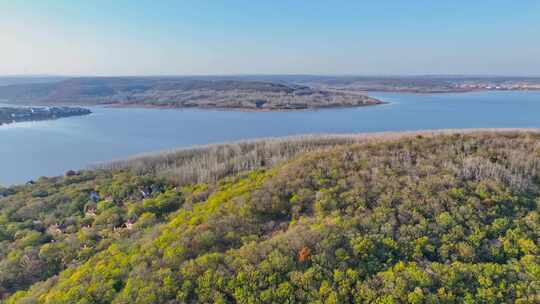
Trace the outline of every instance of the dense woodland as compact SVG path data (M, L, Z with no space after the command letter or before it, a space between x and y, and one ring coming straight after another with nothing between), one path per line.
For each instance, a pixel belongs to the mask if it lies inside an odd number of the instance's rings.
M286 141L241 144L172 152L161 157L149 156L117 163L90 171L68 172L63 177L41 178L26 185L0 188L0 259L0 294L5 303L402 303L540 303L540 134L531 132L481 132L483 133L409 136L399 139L361 140L354 138L299 139L287 145Z

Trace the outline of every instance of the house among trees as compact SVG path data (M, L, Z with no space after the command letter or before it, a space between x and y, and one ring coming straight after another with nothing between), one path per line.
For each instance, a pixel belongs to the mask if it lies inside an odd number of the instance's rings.
M52 235L58 234L62 234L63 233L61 225L60 225L57 223L54 224L48 227L47 232Z
M96 209L94 208L89 208L85 213L86 216L89 217L95 217L96 215Z
M143 198L147 198L152 194L152 190L149 188L147 187L139 190Z
M133 222L130 218L129 221L128 219L124 225L126 229L131 230L133 229Z
M65 172L65 176L68 177L79 175L80 174L76 171L72 170L69 170Z
M100 197L97 192L93 191L90 194L90 200L94 202L95 203L97 203L100 199Z

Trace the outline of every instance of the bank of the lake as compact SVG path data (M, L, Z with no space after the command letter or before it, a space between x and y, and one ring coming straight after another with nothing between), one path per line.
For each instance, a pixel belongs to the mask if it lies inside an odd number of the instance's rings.
M92 107L93 115L65 118L61 120L17 123L0 127L0 184L6 185L25 182L38 177L64 174L65 170L84 168L96 163L128 157L132 155L173 148L267 137L275 137L306 134L337 133L353 133L434 129L477 128L540 128L540 92L473 92L475 93L430 94L370 93L373 97L389 103L379 106L301 111L269 112L256 112L185 109L112 108Z

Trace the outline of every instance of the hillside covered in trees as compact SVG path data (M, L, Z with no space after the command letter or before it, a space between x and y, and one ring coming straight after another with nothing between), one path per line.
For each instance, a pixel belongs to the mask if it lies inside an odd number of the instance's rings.
M29 184L0 189L0 296L5 303L428 303L540 303L540 133L515 131L402 136L397 138L329 137L233 144L172 152L159 156L149 156L111 164L90 171L68 172L63 177L41 178Z
M244 80L240 79L215 79L179 77L78 77L43 83L16 83L8 85L0 86L0 100L6 100L14 104L67 105L99 105L183 108L190 107L251 110L289 110L334 107L346 107L372 105L383 103L378 100L361 93L338 92L279 82Z

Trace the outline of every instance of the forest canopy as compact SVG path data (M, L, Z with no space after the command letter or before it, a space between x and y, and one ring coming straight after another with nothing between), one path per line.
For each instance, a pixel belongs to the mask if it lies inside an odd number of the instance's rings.
M480 132L471 134L413 135L398 139L359 141L340 139L284 151L284 143L244 147L256 147L248 165L240 165L246 158L234 158L239 164L219 162L222 157L201 152L219 168L201 167L189 153L169 155L158 160L139 159L131 163L120 163L94 170L71 172L62 177L41 178L26 185L0 188L0 296L5 303L439 303L534 303L540 301L540 134L533 132ZM189 164L199 166L189 172Z

